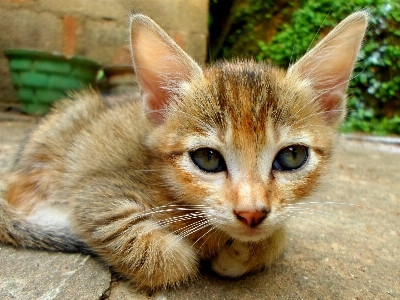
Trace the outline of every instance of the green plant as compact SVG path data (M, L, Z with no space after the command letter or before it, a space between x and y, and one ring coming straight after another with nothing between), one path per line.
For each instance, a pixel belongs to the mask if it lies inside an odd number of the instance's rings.
M360 59L354 73L354 77L350 83L349 94L349 112L347 120L341 129L345 131L355 130L379 134L395 133L400 134L400 63L400 0L283 0L277 1L263 0L211 0L210 5L211 12L210 23L211 42L210 47L210 56L211 60L221 57L227 58L236 57L255 57L259 60L265 60L285 68L299 58L318 40L325 35L341 20L354 11L368 7L372 11L370 27L365 40L365 44L359 55Z
M355 76L350 83L349 108L349 114L346 122L341 129L345 131L356 130L378 134L400 133L400 28L400 2L396 0L357 0L353 1L337 0L309 0L304 2L302 7L293 13L291 21L281 26L280 30L271 41L267 42L259 39L258 44L260 50L257 56L257 60L268 60L285 68L306 52L309 47L320 37L324 35L342 19L354 11L366 7L370 7L372 11L370 28L367 34L365 44L359 55L360 60L354 72Z
M289 19L294 7L294 2L290 0L282 0L278 1L268 0L210 0L210 7L209 27L210 31L210 60L212 61L220 57L228 58L233 57L256 56L259 51L257 42L270 35L274 35L280 23Z

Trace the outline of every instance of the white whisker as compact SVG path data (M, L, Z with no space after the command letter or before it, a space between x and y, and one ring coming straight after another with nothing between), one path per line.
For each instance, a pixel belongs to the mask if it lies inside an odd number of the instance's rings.
M305 218L293 215L290 215L291 218L295 218L299 219L304 220L310 223L316 224L322 227L327 229L332 230L332 229L318 222Z
M208 236L207 237L203 243L200 246L198 251L202 248L208 239L217 232L219 231L215 230L218 228L212 225L211 224L211 228L205 233L201 236L193 243L191 247L192 247L200 240L206 236ZM214 232L210 234L211 230L212 232L214 229ZM221 238L222 233L219 232Z
M208 235L209 235L210 232L216 229L216 227L214 226L210 226L212 227L208 230L195 241L191 246L191 248L200 240L204 237ZM204 245L205 241L204 243L201 245Z
M359 204L335 202L323 202L313 201L310 201L306 202L302 202L287 204L287 206L296 207L294 206L301 205L299 206L308 205L342 205L358 207L363 208L368 208L363 204Z
M318 35L322 28L327 18L331 13L333 8L335 5L335 3L334 3L328 13L325 17L316 33L315 34L306 52L306 53L309 52L312 46L314 41Z
M330 216L334 215L332 213L319 210L317 210L310 208L291 208L287 210L290 212L300 213L307 214L313 214L323 216Z
M311 114L300 119L290 124L291 127L295 126L297 124L315 116L320 115L328 114L334 112L332 113L339 112L345 112L345 109L337 109L335 110L331 110L319 112Z

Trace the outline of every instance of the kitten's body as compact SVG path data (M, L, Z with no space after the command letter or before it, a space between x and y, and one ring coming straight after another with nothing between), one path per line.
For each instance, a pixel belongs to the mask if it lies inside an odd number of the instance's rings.
M65 101L45 119L26 144L8 182L7 200L0 200L0 240L18 246L69 251L87 251L98 255L122 275L132 280L139 288L150 289L179 284L197 275L199 260L210 260L212 268L221 275L234 277L259 270L273 261L282 251L285 239L284 221L289 217L290 205L309 195L316 185L330 155L336 129L344 114L346 87L366 25L367 12L360 12L350 17L313 50L286 72L270 66L247 61L220 63L202 70L148 18L138 15L132 16L132 38L133 56L142 92L141 98L122 101L105 100L92 91L81 95L74 101ZM302 160L298 160L299 153L304 153ZM333 56L341 56L338 63Z

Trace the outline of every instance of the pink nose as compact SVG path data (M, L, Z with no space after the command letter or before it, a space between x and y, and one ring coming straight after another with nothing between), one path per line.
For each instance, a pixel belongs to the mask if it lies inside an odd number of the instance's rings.
M266 208L262 210L250 211L234 211L235 214L238 220L252 228L254 228L263 222L263 221L267 216L269 212Z

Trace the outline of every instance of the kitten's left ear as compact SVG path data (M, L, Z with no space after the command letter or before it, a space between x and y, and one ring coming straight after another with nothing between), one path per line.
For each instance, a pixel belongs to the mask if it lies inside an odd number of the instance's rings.
M346 92L352 71L368 24L369 13L366 9L352 14L341 22L324 38L319 43L288 70L288 76L295 74L307 82L317 95L315 101L319 101L323 115L328 124L335 126L339 124L344 117L346 105Z
M130 17L132 54L135 70L142 92L142 99L144 107L150 118L154 123L159 124L163 122L165 109L174 93L178 93L181 86L195 77L202 76L202 70L199 65L182 50L156 23L146 16L141 14L135 14Z

